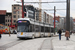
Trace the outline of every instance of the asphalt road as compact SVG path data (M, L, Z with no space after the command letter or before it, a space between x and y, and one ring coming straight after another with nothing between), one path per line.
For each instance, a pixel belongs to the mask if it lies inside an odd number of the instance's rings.
M29 39L18 39L16 34L11 34L10 38L8 34L2 34L2 38L0 40L0 50L39 50L39 49L41 46L44 40L49 38L50 37L41 38Z

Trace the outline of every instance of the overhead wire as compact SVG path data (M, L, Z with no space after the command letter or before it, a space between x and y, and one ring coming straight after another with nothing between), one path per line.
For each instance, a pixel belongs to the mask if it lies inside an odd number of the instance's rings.
M50 9L52 6L49 3L47 3L48 6L45 5L45 6L42 7L45 7L46 9ZM47 0L47 2L49 1ZM45 6L46 6L46 7Z
M48 6L42 4L42 7L45 8L46 8L46 7L50 9L51 8L53 7L48 3L47 3ZM66 5L63 5L63 2L62 5L64 6ZM48 0L46 1L48 2ZM52 0L54 1L56 0ZM32 0L32 1L33 1L34 0ZM38 0L36 0L36 1L37 1ZM62 1L63 0L61 0L61 1ZM32 4L32 3L31 2L31 4ZM34 3L34 5L35 5L35 4ZM61 6L61 5L60 4L60 6Z
M49 3L47 3L49 6L51 6L50 8L53 7ZM52 11L46 11L46 12L52 12ZM48 2L48 0L47 1ZM53 12L53 13L55 13ZM53 1L54 1L54 0ZM54 11L54 10L53 11Z
M62 4L63 6L62 7L66 6L65 7L67 6L63 5L65 3L60 3L59 6L60 8ZM61 12L64 10L59 10L60 12L60 16L62 13ZM57 12L59 14L58 10L56 10L56 14ZM64 0L59 0L62 1ZM54 1L55 1L56 0L54 0Z

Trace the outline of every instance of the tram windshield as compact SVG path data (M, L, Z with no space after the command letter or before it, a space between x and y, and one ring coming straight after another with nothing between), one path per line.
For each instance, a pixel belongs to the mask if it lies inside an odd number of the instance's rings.
M20 23L18 22L17 32L28 32L29 24L28 23L30 22L25 22L27 23L23 22Z

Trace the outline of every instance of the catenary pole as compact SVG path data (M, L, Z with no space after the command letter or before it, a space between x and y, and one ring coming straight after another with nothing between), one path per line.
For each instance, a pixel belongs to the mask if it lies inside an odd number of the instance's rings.
M66 30L69 31L70 31L70 0L67 0L67 6L66 17Z
M70 0L67 0L67 6L66 17L66 30L70 32Z
M24 0L22 0L22 18L24 18Z
M55 33L55 17L56 7L54 5L54 35Z

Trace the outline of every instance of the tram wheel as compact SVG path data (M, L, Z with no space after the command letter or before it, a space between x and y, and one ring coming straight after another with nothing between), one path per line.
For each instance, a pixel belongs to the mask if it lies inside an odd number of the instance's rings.
M36 36L32 35L32 39L36 38L34 37Z
M45 36L42 34L41 37L42 38Z

